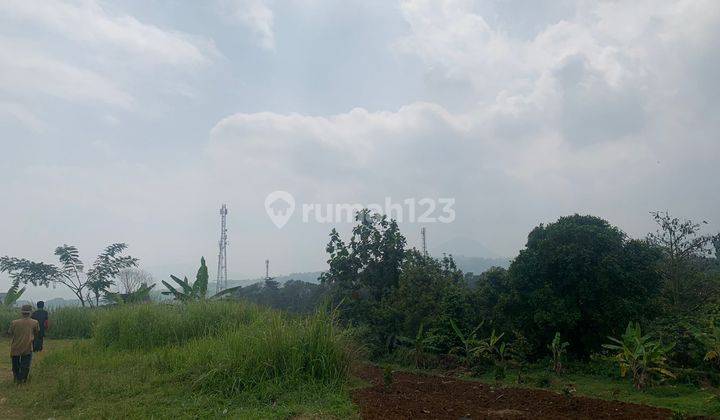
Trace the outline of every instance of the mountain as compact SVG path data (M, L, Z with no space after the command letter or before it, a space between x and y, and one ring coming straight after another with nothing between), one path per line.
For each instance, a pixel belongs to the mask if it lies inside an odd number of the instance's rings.
M473 239L465 237L457 237L431 248L433 255L451 254L454 256L479 257L488 259L499 258L501 257L482 243Z
M478 275L486 271L492 267L497 267L508 268L511 260L508 258L494 258L472 257L468 257L461 255L452 255L457 265L463 272Z
M290 280L297 280L317 284L319 283L318 277L324 272L320 271L310 272L294 273L273 277L274 280L281 284L282 284ZM244 287L259 282L264 282L265 278L256 278L252 279L234 280L228 279L228 288L233 287L240 286ZM209 286L209 290L214 291L215 284L214 282Z

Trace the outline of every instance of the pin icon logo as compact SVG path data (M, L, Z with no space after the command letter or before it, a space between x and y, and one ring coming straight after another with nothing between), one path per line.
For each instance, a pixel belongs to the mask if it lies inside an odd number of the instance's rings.
M293 196L289 193L285 191L274 191L267 196L264 203L266 211L272 222L276 225L278 229L282 228L289 220L295 209L295 201Z

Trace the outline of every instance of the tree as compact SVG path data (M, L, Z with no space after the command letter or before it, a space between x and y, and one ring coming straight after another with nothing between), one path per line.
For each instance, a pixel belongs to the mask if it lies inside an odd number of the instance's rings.
M662 249L664 258L661 268L664 284L664 297L671 309L675 311L690 311L695 310L700 306L716 295L720 287L717 278L705 276L703 272L709 258L713 253L713 247L717 247L720 242L720 235L703 235L699 232L706 221L699 223L670 216L668 212L650 212L659 228L655 233L650 233L647 237L647 242Z
M536 227L528 236L526 248L522 250L509 269L508 292L501 300L502 313L512 315L514 325L534 347L535 356L541 355L547 342L558 332L569 338L571 351L580 356L586 356L599 348L606 336L616 333L617 325L625 325L630 319L641 319L652 314L652 302L659 292L661 281L656 269L660 256L659 251L645 242L628 239L624 233L604 220L593 216L574 215L560 218L557 222Z
M358 316L368 311L368 305L377 304L397 287L400 275L401 267L405 254L405 238L400 232L396 220L389 220L385 215L372 214L366 209L356 213L356 225L353 229L351 239L347 244L341 239L337 231L333 228L326 250L330 256L328 261L329 269L320 276L321 283L331 286L338 301L344 298L348 299L346 310L351 316Z
M87 274L87 285L90 291L95 296L95 305L99 306L100 295L108 290L114 283L114 277L118 275L122 270L131 268L137 266L137 258L121 255L123 251L128 247L123 243L117 243L109 246L99 255ZM91 300L88 293L88 300Z
M125 269L120 271L117 276L118 291L123 294L130 294L140 289L144 284L147 285L154 283L152 275L144 270L136 269Z
M174 299L183 302L201 300L205 299L207 294L208 278L209 278L208 271L204 257L202 256L200 266L196 275L196 279L194 283L190 284L186 276L182 280L173 275L169 276L180 286L180 291L167 282L163 280L162 284L169 290L160 292L165 295L173 295Z
M99 293L110 285L114 276L123 268L134 267L137 263L137 259L132 257L119 255L128 247L123 243L116 243L110 245L100 254L87 275L84 272L84 265L80 259L77 248L66 244L56 248L55 253L60 262L59 266L8 256L0 258L0 272L7 272L14 284L31 284L35 286L48 286L52 284L60 284L69 288L79 300L84 307L91 294L84 293L88 290L96 294L96 303L99 303Z

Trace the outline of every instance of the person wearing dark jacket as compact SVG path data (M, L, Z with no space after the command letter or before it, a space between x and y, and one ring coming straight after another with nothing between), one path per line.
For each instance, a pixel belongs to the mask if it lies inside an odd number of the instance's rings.
M37 310L34 311L31 318L38 321L39 327L39 334L35 339L33 343L33 352L37 352L42 351L43 347L43 343L46 332L49 327L49 317L48 313L44 308L44 301L37 301Z

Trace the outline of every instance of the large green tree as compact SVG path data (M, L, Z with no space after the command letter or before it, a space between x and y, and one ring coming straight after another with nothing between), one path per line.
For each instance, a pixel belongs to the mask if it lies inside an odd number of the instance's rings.
M356 225L353 229L349 242L343 241L337 231L333 228L326 250L330 257L328 261L329 269L320 276L321 282L331 286L344 297L349 296L356 300L361 299L377 302L397 288L402 263L404 259L406 239L401 233L395 220L389 220L385 215L371 214L369 210L362 210L356 214Z
M582 356L598 350L607 336L617 334L629 321L642 319L653 311L651 303L660 290L661 280L657 268L661 256L659 250L643 241L631 240L618 228L597 217L574 215L560 218L557 222L538 226L529 234L526 246L512 263L509 272L509 296L504 306L504 315L513 318L513 324L525 335L537 352L541 352L557 331L570 340L570 350Z
M366 325L372 333L370 339L375 340L375 347L391 342L397 330L397 320L389 298L398 286L402 264L405 257L406 238L400 233L397 223L383 215L371 214L369 210L362 210L356 214L356 225L348 242L343 241L338 232L333 228L326 250L330 257L328 261L329 269L321 275L320 280L328 288L330 297L335 305L339 305L341 317L347 322Z

